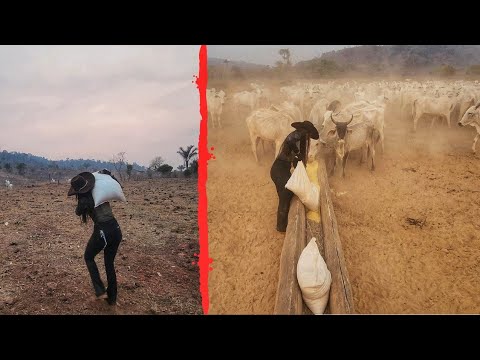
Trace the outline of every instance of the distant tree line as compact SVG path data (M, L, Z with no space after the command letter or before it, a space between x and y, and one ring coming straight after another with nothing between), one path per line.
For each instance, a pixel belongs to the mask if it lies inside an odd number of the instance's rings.
M94 171L102 169L107 169L117 174L121 181L130 180L133 172L144 173L150 178L156 173L164 177L189 177L198 175L198 149L191 144L185 148L180 147L177 152L182 159L183 164L179 166L174 170L173 166L167 164L161 156L155 157L151 162L149 167L140 166L136 162L131 163L128 161L126 152L120 152L112 156L111 160L107 162L106 161L78 159L70 159L54 161L27 153L11 152L4 150L0 152L0 170L2 169L9 173L15 173L22 176L26 175L28 171L33 175L36 171L52 178L73 171ZM37 173L37 177L41 175Z
M238 66L240 64L233 61L226 60L221 64L217 62L209 66L209 79L234 79L238 80L255 77L260 78L284 78L289 79L301 77L312 78L329 78L359 76L394 75L424 75L428 74L443 77L449 77L460 74L475 75L480 75L480 48L476 49L468 46L433 45L400 45L388 46L366 45L328 52L310 60L301 61L294 64L292 60L294 54L287 48L277 50L279 57L274 66L266 66L260 69L254 64ZM478 65L468 65L466 60L475 62L479 61Z
M39 156L33 155L29 153L11 152L4 150L0 152L0 169L4 169L6 172L11 173L15 172L21 175L25 175L28 170L32 172L36 170L54 172L58 170L67 170L86 171L106 168L107 169L112 170L112 162L88 159L68 159L55 161ZM138 163L133 163L130 170L145 171L146 167L136 164Z
M198 176L198 149L192 145L188 145L185 149L181 146L177 152L181 157L183 161L183 164L178 166L176 170L173 170L173 166L168 164L164 161L163 157L159 156L155 157L151 162L149 167L147 170L147 174L149 178L152 178L154 173L159 173L163 177L176 177L181 174L183 177Z

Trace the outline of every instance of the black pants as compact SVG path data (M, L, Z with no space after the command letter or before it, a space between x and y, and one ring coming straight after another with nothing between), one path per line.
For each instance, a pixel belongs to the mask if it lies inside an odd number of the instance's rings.
M287 227L288 221L288 216L290 204L293 194L290 190L286 189L285 186L291 176L290 170L291 168L291 162L282 160L276 159L273 164L270 173L272 179L275 184L277 192L279 199L279 203L277 213L277 231L285 232Z
M114 219L107 222L95 224L93 233L86 247L84 257L96 295L99 296L107 292L109 304L115 304L117 297L117 285L116 274L114 264L114 260L120 243L122 239L122 233L117 221ZM108 288L106 289L100 277L98 269L94 259L96 255L102 251L104 249L104 261L107 278Z

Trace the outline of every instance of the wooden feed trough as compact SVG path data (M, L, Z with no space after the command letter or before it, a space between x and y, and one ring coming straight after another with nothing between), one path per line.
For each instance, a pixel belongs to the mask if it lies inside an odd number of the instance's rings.
M320 187L320 204L321 222L320 233L314 235L320 245L319 247L332 277L329 300L325 313L336 314L350 314L354 313L352 293L344 258L336 220L331 199L325 160L320 157L318 168L318 176ZM280 260L280 267L274 314L312 314L303 301L300 288L298 284L296 270L299 257L307 242L307 224L305 207L295 195L290 206L288 224Z

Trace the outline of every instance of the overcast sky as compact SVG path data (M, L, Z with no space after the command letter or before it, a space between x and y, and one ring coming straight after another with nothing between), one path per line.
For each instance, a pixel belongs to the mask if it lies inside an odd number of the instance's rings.
M153 157L160 155L175 167L183 162L176 152L180 146L198 145L199 124L200 120L198 88L192 83L193 75L198 74L198 46L98 46L0 46L0 150L26 152L56 160L70 158L109 160L112 155L125 150L128 161L148 166Z
M209 45L207 49L208 53L208 57L212 57L231 60L243 61L266 65L274 65L276 61L281 59L280 58L278 51L283 48L289 48L292 56L292 61L295 63L299 61L308 60L320 55L325 52L342 49L353 45Z

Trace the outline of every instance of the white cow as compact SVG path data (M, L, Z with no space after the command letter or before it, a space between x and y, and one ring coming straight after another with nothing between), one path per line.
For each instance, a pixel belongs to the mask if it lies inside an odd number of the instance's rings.
M462 119L463 116L467 110L468 109L476 103L475 94L469 91L458 95L456 101L458 105L459 109L458 120Z
M323 118L326 111L330 103L330 101L324 98L323 98L316 101L311 110L308 118L310 122L311 122L316 126L320 127L323 123Z
M262 87L258 102L259 106L263 106L268 107L271 103L272 97L273 97L272 93L269 89L263 88Z
M416 98L423 96L421 92L417 90L407 89L403 89L400 93L400 110L401 116L404 120L409 121L413 120L414 115L413 108L413 104Z
M356 102L360 101L365 100L365 95L366 95L364 91L358 91L354 93L354 98Z
M347 118L352 114L353 116L352 126L359 123L364 123L374 128L375 132L379 139L382 150L382 154L384 154L384 148L385 140L384 142L385 116L385 111L383 107L378 105L374 105L365 101L358 101L360 102L355 102L348 105L338 113L332 115L337 116L341 114L340 118ZM324 116L324 123L323 127L327 132L335 127L335 126L331 119L332 111L327 111Z
M472 148L473 153L476 153L476 144L478 140L480 137L480 102L476 105L471 107L466 111L461 120L458 124L460 126L465 126L469 125L475 127L477 132L476 136L475 136Z
M218 127L221 127L221 116L223 109L223 105L225 101L225 93L222 89L217 93L214 88L213 91L207 92L207 104L208 112L210 116L212 123L214 129L216 120Z
M216 89L214 88L209 88L211 89L207 89L207 96L211 95L215 95L216 93Z
M298 106L303 116L304 115L308 115L304 112L306 111L305 107L306 103L312 103L316 97L320 94L320 91L315 89L311 86L307 85L300 85L298 86L285 88L281 88L281 92L287 95L288 100L291 101L294 105Z
M354 124L350 124L353 120L353 115L346 121L335 121L330 113L331 120L334 128L330 129L327 131L323 130L320 138L323 143L333 143L333 147L335 151L337 162L342 162L342 176L345 177L345 169L350 151L361 150L363 160L363 154L371 155L371 171L375 170L375 155L376 131L373 126L364 122L358 122ZM334 173L335 165L332 169L332 174Z
M316 126L321 129L324 127L326 119L325 116L326 112L330 111L331 112L336 112L340 111L341 104L338 100L330 101L326 99L321 99L316 102L311 111L309 119Z
M13 184L7 179L6 181L5 179L5 187L9 190L11 190L13 188Z
M429 115L445 117L449 128L451 127L450 121L450 117L455 105L455 99L444 96L437 98L425 96L418 99L414 100L413 104L414 126L414 131L416 131L418 121L422 115L427 114ZM434 123L432 120L431 127L432 127Z
M272 92L269 89L265 88L263 84L254 83L250 83L250 87L256 92L260 94L259 95L257 103L257 107L260 106L269 107L272 96Z
M250 111L252 111L256 109L258 105L259 99L260 99L262 94L262 90L258 88L253 91L244 91L236 93L233 96L233 103L236 111L238 108L241 105L249 107Z
M273 142L275 143L275 156L277 156L281 146L287 135L295 130L291 126L292 123L296 121L301 121L300 110L292 105L288 105L284 103L283 106L273 107L266 109L259 109L255 111L247 117L246 121L250 136L251 144L255 159L258 163L257 146L259 140Z

